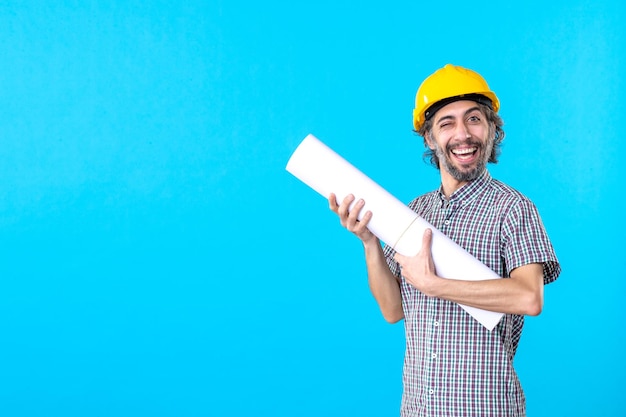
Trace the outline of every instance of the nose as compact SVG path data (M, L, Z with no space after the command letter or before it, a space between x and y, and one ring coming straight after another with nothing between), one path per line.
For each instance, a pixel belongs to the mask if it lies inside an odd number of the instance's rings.
M455 138L458 140L462 140L467 139L471 137L471 135L468 128L465 123L458 123L455 130Z

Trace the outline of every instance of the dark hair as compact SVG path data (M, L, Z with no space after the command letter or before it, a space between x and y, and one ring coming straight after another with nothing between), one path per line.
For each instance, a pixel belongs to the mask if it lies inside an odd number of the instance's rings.
M491 155L490 156L488 162L493 163L497 163L501 148L501 144L505 137L505 133L502 127L504 123L502 119L491 107L481 103L478 103L480 110L486 115L489 128L489 133L494 136L494 143ZM428 143L426 139L427 135L432 135L433 118L428 118L424 123L419 130L415 130L413 131L423 137L426 150L423 155L424 160L428 160L430 164L439 169L440 168L439 159L434 151L428 147Z

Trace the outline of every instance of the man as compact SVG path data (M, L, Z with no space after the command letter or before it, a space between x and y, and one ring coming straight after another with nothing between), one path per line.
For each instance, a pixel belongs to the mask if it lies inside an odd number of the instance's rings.
M425 230L421 252L411 258L397 254L388 245L383 249L379 240L366 227L374 212L366 212L361 221L356 220L365 202L358 201L349 209L355 197L349 195L339 205L334 194L329 197L330 208L340 217L341 224L361 239L364 246L369 285L385 319L392 323L405 319L406 349L403 377L404 387L401 416L525 416L525 397L512 363L520 339L525 315L539 315L543 306L543 286L555 280L560 272L560 266L534 204L519 192L492 178L486 168L488 162L496 163L500 144L504 137L498 99L481 76L474 71L448 64L427 78L418 89L414 114L414 130L423 137L431 163L440 170L441 184L438 189L412 200L409 207L504 278L465 282L461 277L438 277L430 251L432 231ZM460 307L458 303L505 314L493 331L487 330Z

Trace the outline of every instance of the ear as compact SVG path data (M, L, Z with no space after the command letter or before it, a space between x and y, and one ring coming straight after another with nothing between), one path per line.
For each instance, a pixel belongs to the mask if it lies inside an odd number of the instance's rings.
M432 130L427 132L426 133L424 137L425 144L432 150L435 150L435 147L433 143L432 132Z

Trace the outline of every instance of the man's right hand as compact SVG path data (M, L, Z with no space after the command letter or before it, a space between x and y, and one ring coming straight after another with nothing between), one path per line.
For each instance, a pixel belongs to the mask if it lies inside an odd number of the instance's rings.
M359 222L358 217L360 212L364 206L365 202L361 199L356 202L351 210L349 209L355 198L352 194L347 195L341 203L340 206L337 202L336 195L332 193L329 196L329 208L339 216L341 225L354 234L362 241L364 245L371 243L377 243L378 239L367 227L372 215L371 211L365 212L361 220Z

